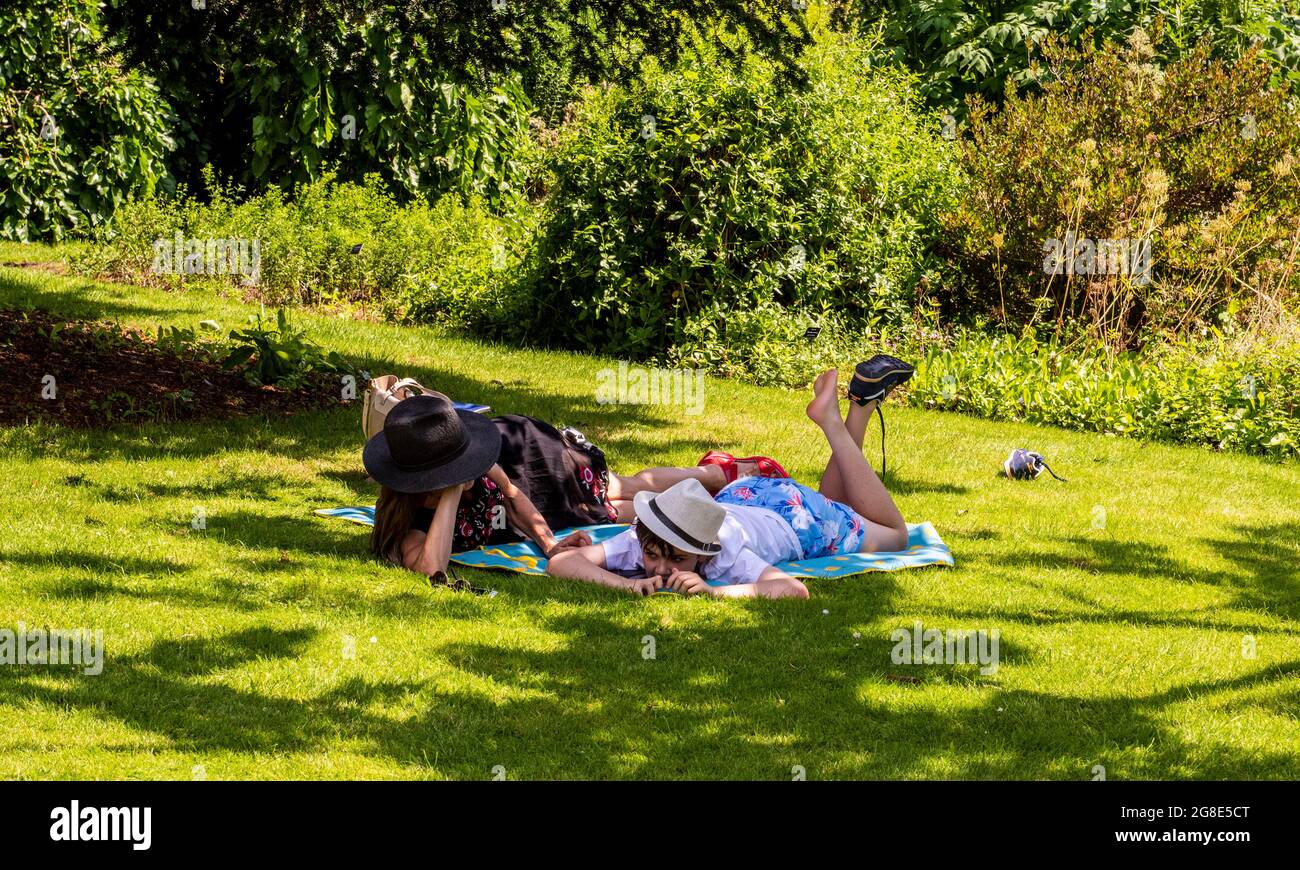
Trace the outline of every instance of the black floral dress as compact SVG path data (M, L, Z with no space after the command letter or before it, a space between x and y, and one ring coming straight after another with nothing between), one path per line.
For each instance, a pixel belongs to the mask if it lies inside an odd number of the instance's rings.
M562 431L541 420L519 415L504 415L493 419L502 437L502 448L497 462L511 482L533 503L553 532L569 527L614 522L618 514L608 497L608 467L603 453L571 427ZM489 545L524 540L524 534L507 523L504 496L494 482L485 475L460 497L453 533L452 552L461 552ZM423 508L416 511L411 527L427 531L433 515L432 509Z

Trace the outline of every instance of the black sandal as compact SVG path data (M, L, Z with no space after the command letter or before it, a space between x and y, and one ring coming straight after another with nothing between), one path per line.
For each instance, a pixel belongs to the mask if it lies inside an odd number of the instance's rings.
M880 419L881 429L881 449L882 459L880 477L884 478L887 472L885 441L886 430L883 414L883 401L893 389L910 379L916 371L914 367L892 356L877 354L870 359L859 363L855 368L855 373L848 387L848 400L862 407L873 401L877 401L876 412Z
M914 367L894 357L878 353L869 360L858 363L848 388L849 400L861 406L875 400L883 401L893 389L910 379L916 371Z

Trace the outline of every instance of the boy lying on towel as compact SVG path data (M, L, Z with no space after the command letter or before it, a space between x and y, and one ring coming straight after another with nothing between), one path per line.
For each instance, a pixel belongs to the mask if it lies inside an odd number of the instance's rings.
M594 582L644 596L660 590L730 597L809 597L804 583L775 567L774 563L846 553L902 550L907 548L908 530L903 517L861 451L866 424L888 393L911 376L914 369L894 358L880 355L858 365L849 389L850 406L845 420L839 417L837 388L838 374L833 368L817 378L807 414L824 434L833 452L816 491L787 478L745 477L732 482L711 498L697 479L686 479L658 494L642 492L635 495L636 526L602 543L560 550L551 556L547 571L553 576ZM628 578L614 572L631 570L645 576ZM706 580L724 584L710 587Z

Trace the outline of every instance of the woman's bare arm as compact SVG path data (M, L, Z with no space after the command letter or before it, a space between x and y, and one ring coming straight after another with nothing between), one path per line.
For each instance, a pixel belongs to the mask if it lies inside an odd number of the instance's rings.
M516 528L522 531L548 556L558 543L551 529L533 503L518 487L513 484L499 465L493 465L487 475L497 486L504 498L508 521Z
M438 503L428 530L424 534L414 530L404 538L402 545L403 565L409 569L431 576L447 570L451 550L456 511L464 485L456 485L440 491L438 495Z

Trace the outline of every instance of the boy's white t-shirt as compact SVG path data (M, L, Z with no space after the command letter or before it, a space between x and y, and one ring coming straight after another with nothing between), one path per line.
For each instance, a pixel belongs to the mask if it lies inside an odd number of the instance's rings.
M772 510L756 506L723 504L727 514L719 531L720 552L708 562L701 574L706 580L734 584L753 583L769 567L778 562L801 559L803 554L797 536L789 524ZM632 570L643 566L641 547L633 528L602 542L606 567L612 570Z

